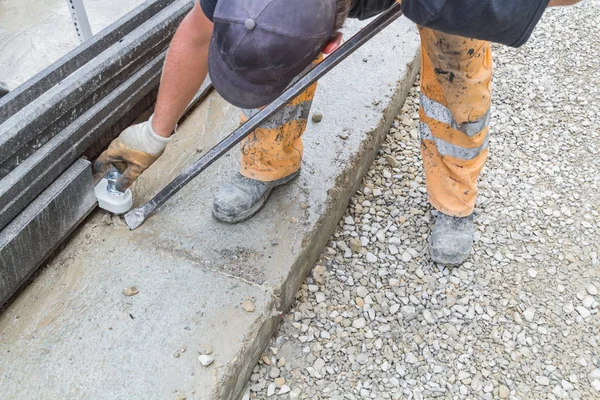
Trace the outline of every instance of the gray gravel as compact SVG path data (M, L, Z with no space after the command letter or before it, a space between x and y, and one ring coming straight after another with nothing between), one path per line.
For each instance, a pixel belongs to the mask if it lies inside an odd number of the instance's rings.
M600 141L600 1L596 0L571 8L548 12L530 43L518 50L495 46L495 88L490 160L480 180L481 191L476 212L477 235L474 256L460 268L449 269L432 264L426 253L426 242L434 217L426 198L417 129L418 87L414 88L361 188L355 196L311 276L297 295L297 302L251 376L248 399L422 399L439 398L600 399L600 320L598 312L600 281L598 258L600 238Z

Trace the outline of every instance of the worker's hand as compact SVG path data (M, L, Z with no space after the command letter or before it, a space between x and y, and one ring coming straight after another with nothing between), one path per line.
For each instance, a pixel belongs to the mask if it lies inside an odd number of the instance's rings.
M163 152L170 138L165 138L156 134L152 128L152 118L146 122L132 126L123 131L98 158L94 164L94 169L97 178L101 178L112 165L123 174L116 183L116 189L120 191L125 191Z

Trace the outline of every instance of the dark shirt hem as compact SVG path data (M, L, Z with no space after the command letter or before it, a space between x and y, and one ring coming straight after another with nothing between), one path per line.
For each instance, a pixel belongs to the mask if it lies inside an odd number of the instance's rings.
M525 30L520 36L518 40L508 46L515 47L519 47L526 43L530 37L534 29L539 21L543 15L548 5L550 0L541 0L540 6L538 8L532 19L528 25Z

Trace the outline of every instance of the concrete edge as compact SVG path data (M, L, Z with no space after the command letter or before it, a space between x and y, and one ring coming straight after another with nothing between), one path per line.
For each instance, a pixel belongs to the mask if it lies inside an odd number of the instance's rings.
M304 248L293 263L292 273L286 278L282 287L273 294L273 299L266 312L261 316L263 320L257 320L256 329L250 331L236 359L220 377L211 398L221 400L233 400L242 398L248 381L256 364L282 320L282 314L290 309L295 299L295 295L305 278L312 269L344 213L352 195L356 192L374 160L380 148L418 75L420 67L420 52L416 51L413 61L407 63L407 73L398 83L389 103L382 113L382 117L378 125L367 134L357 153L353 155L352 160L336 180L334 189L328 191L326 208L319 220L312 236L305 239Z

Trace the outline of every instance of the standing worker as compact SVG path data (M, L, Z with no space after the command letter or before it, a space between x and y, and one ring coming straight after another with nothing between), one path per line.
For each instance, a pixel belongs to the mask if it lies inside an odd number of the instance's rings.
M393 4L395 0L200 0L182 22L173 39L166 60L154 114L148 121L125 130L96 161L95 168L100 174L113 164L124 173L116 185L123 191L161 155L185 109L209 72L215 89L228 101L243 109L242 122L272 101L312 62L318 62L321 53L332 53L340 44L342 35L338 32L347 17L366 19L383 11ZM418 24L421 37L421 71L420 128L427 189L431 205L440 212L428 242L432 261L446 265L459 265L470 255L474 236L473 213L477 191L477 179L488 156L492 69L491 41L517 47L526 42L547 6L574 4L577 0L402 0L404 14ZM299 175L303 150L301 136L304 131L316 87L316 82L241 143L241 171L219 189L214 199L213 216L229 224L244 221L259 211L274 188L288 183Z

